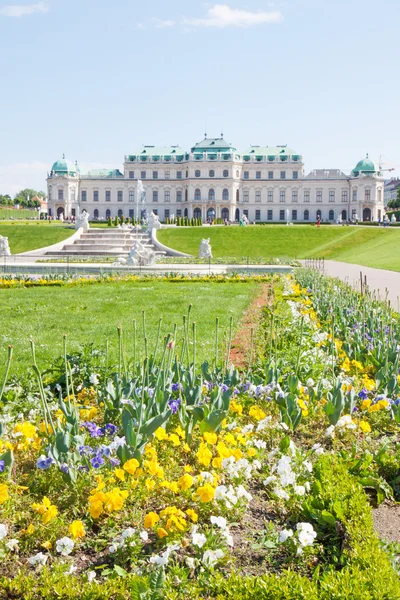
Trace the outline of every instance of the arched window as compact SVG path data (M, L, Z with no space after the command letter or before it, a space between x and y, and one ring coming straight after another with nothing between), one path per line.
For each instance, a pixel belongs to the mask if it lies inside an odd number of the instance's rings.
M209 173L209 177L212 178L215 176L215 172L214 170L210 170Z
M215 201L215 191L214 189L210 189L208 195L209 202L210 201Z
M309 220L309 210L305 210L304 213L304 220L307 221Z
M224 170L223 173L223 177L226 178L229 176L229 172L228 170Z
M194 218L196 219L200 219L201 217L201 209L199 208L195 208L194 211Z
M200 201L201 199L201 190L196 188L194 197L195 201Z
M118 217L122 217L123 215L123 211L124 210L120 209L118 211Z
M195 173L195 177L198 178L202 175L201 174L200 170L196 170Z
M322 215L321 210L317 210L316 214L316 218L319 219L323 218L322 217Z
M98 219L99 217L99 210L97 209L95 209L93 214L94 218L94 219Z
M212 221L215 219L215 210L213 208L209 208L207 211L207 220Z
M240 211L238 207L235 212L235 220L238 221L240 220Z
M347 219L347 212L346 210L342 210L341 216L342 218L342 220L346 221Z
M221 212L221 215L222 219L227 220L229 219L229 209L225 208L223 208Z
M187 219L188 215L188 210L186 207L184 210L184 217L186 217Z
M111 216L111 211L112 210L108 209L106 211L106 219L109 219Z
M365 208L363 211L363 220L364 222L369 221L371 221L371 212L370 208Z
M334 212L335 211L331 210L329 212L329 220L332 221L335 219Z
M223 192L222 197L223 201L229 201L229 191L228 189L224 189Z
M237 189L236 192L236 202L239 203L239 189Z

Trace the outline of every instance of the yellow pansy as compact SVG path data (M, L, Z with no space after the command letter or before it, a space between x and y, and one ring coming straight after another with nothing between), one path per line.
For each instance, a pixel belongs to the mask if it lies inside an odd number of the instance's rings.
M252 417L258 421L259 421L263 420L266 416L266 414L259 406L255 405L250 408L249 412L249 416Z
M150 512L145 516L144 521L144 527L147 529L154 527L155 523L156 525L160 519L159 515L154 512Z
M167 434L165 429L160 427L160 428L157 429L154 434L156 438L160 441L167 440L168 438L168 434Z
M359 422L359 426L361 430L365 433L367 433L371 432L371 427L369 423L366 421L362 420Z
M196 454L197 459L199 463L205 466L209 466L211 462L212 458L212 454L205 443L201 443L198 451Z
M127 472L132 475L135 474L136 471L139 466L139 462L134 458L133 458L129 460L123 465L123 469Z
M203 435L204 438L207 443L211 445L215 445L218 439L218 437L216 433L206 432Z
M188 489L192 486L194 482L194 478L190 475L187 473L181 477L178 481L178 488L184 491Z
M80 520L76 520L71 523L69 527L69 531L72 535L74 539L77 539L85 537L86 533L84 525L82 521Z
M210 484L207 483L203 486L201 486L197 488L196 493L202 503L205 503L210 501L214 498L215 492L215 488L210 485Z

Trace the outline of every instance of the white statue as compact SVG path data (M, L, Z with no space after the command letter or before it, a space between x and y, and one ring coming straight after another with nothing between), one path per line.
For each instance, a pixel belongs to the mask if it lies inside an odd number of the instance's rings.
M398 222L397 221L395 214L393 214L391 218L391 222L394 223Z
M85 211L87 210L83 210L82 213L78 212L78 216L76 217L75 228L77 229L82 228L85 232L89 230L90 226L89 223L89 219L90 215Z
M58 219L62 222L64 221L64 214L61 212L59 215Z
M154 214L152 211L149 217L148 216L147 231L150 232L154 229L159 230L161 227L161 223L160 223L158 215Z
M200 245L199 256L199 258L212 258L212 249L210 243L210 238L206 239L203 238Z
M126 264L132 266L147 266L155 264L156 255L154 251L150 249L145 247L139 240L137 240L131 250L128 258Z
M8 240L8 237L6 237L0 236L0 256L11 256L11 253Z

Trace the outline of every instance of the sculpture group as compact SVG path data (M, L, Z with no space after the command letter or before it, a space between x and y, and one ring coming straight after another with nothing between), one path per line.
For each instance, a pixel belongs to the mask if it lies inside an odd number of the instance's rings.
M8 237L6 237L0 236L0 256L11 256L11 253L8 240Z
M199 256L199 258L208 259L213 257L212 254L212 250L210 242L210 238L207 239L203 238L200 245Z

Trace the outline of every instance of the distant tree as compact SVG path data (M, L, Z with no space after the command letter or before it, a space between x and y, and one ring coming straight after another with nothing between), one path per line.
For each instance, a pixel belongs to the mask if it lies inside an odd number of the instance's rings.
M1 195L0 193L0 205L3 206L9 206L13 205L13 201L11 197L7 194L5 195Z
M33 201L33 198L37 197L42 198L46 198L45 192L41 191L37 191L33 189L27 188L17 193L14 199L14 204L18 204L23 207L32 208L40 206L40 201Z

